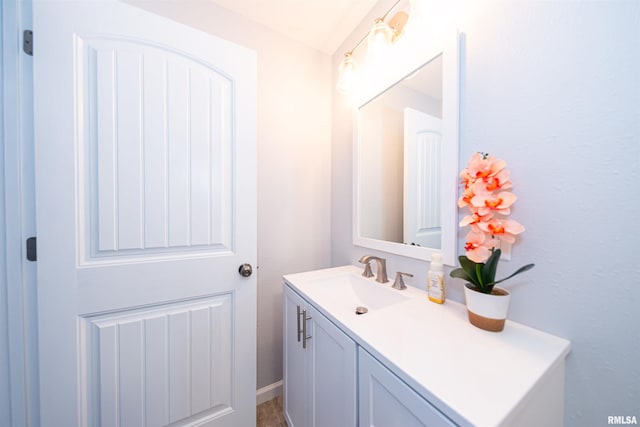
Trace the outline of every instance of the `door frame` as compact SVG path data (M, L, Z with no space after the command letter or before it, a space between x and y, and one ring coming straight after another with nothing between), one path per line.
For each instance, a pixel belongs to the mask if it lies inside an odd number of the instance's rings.
M0 408L5 409L10 425L39 426L38 343L37 329L36 270L35 263L26 261L24 243L27 237L35 236L35 197L33 141L33 78L31 57L21 52L22 31L32 27L32 0L3 0L1 8L2 30L2 57L0 61L2 68L2 132L0 160L3 164L4 173L0 178L0 195L4 197L0 202L0 238L2 242L0 263L6 273L0 277L0 293L4 293L6 306L1 308L7 317L0 319L0 340L6 339L6 343L0 342L8 351L5 358L0 359L0 371L8 372L9 400L0 402Z

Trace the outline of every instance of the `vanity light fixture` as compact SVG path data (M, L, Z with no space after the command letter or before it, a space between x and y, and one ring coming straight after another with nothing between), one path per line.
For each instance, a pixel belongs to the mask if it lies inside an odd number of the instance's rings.
M387 48L391 47L393 35L393 30L384 22L383 18L377 18L374 25L367 35L367 54L368 62L376 66L381 64Z
M353 54L358 47L367 39L367 55L370 61L374 64L380 64L384 56L386 49L399 39L403 33L406 22L407 23L409 16L406 12L402 11L397 12L387 23L385 19L402 0L397 0L384 15L376 19L374 25L368 33L349 51L345 52L344 57L339 66L339 72L337 86L337 90L342 93L348 93L353 90L355 83L357 67Z
M354 85L354 82L357 71L356 63L352 56L352 51L345 53L342 61L339 66L339 74L337 86L337 90L342 93L348 93Z

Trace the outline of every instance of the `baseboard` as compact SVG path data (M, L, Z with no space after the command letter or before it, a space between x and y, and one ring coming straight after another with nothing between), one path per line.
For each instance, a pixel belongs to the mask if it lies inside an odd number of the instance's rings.
M271 384L257 390L256 395L256 399L257 405L261 404L283 394L283 381L281 380Z

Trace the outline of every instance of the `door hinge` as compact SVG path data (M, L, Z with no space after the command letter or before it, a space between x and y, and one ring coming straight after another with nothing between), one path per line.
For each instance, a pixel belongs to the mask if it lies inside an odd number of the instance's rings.
M25 30L23 33L23 51L27 54L31 56L33 56L33 34L32 30Z
M36 237L31 237L26 240L26 256L27 260L32 261L37 261L37 244Z

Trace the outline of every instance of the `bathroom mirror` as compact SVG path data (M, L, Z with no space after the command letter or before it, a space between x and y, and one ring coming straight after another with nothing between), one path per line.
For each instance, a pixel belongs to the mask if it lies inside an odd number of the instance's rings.
M356 113L354 167L353 241L355 245L425 260L429 260L433 252L440 252L446 265L455 265L456 254L458 155L459 75L459 37L456 35L443 43L424 48L409 60L403 68L393 72L384 89L363 96Z

